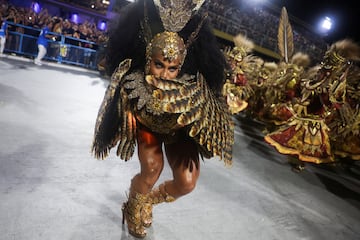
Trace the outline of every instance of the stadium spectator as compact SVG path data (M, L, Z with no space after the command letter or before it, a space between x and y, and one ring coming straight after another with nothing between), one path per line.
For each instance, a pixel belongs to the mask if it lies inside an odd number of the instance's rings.
M34 61L35 64L38 65L42 65L41 61L45 56L47 52L48 43L48 39L50 36L49 34L50 30L53 26L53 22L51 20L48 24L43 27L41 31L37 42L38 46L38 54Z
M3 55L5 45L7 36L7 27L8 25L6 21L6 18L3 18L0 14L0 21L1 19L0 25L1 23L0 34L0 57L4 56Z

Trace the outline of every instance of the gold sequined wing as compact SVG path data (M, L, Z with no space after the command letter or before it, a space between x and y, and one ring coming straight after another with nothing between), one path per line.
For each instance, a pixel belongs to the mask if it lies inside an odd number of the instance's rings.
M91 150L94 155L97 159L103 159L107 157L111 149L118 143L117 154L119 157L127 162L133 154L135 146L135 137L136 127L128 99L123 97L125 93L123 88L124 80L124 75L129 71L131 64L131 60L129 59L122 61L112 75L110 83L107 89L98 113L95 126L94 137Z
M163 102L163 111L169 113L180 114L177 120L178 125L187 129L189 136L196 141L203 156L207 158L218 156L224 161L226 165L231 165L232 161L232 146L234 142L234 125L231 114L227 108L225 100L216 97L208 86L203 76L199 74L198 76L190 76L186 75L179 79L175 80L164 80L148 77L146 81L157 88L153 93L153 96L159 99Z
M198 108L193 108L189 104L189 110L183 113L178 119L184 124L193 121L193 122L190 126L189 135L197 141L202 148L204 154L208 153L211 157L218 156L225 164L230 166L232 163L232 148L234 141L234 125L231 113L230 113L228 108L224 99L216 97L210 89L202 75L198 75L196 96ZM194 111L201 111L197 115L201 117L194 119L191 117L195 115Z

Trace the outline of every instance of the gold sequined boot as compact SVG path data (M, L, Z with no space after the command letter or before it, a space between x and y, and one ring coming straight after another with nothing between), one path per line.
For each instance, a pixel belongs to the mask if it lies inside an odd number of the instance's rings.
M145 202L147 198L145 194L141 194L137 193L136 192L135 197L129 197L128 201L124 203L123 204L122 209L123 217L122 224L124 224L126 219L126 221L129 233L135 237L140 238L144 238L146 235L146 231L142 223L141 213Z
M154 189L147 195L147 199L142 210L141 216L142 218L142 222L144 227L150 227L152 223L152 209L153 205L158 204L164 202L171 202L175 201L175 198L171 196L167 193L165 189L165 184L167 183L163 183L158 187Z

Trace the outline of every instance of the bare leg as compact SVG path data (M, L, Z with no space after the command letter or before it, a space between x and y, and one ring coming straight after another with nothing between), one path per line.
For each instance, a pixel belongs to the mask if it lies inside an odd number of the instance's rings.
M184 140L170 145L166 145L165 149L168 160L173 173L173 180L167 181L165 183L165 189L166 193L176 199L191 192L195 188L197 180L200 174L199 155L197 148L195 144L192 140Z
M130 191L128 201L124 203L122 208L123 214L123 225L126 219L129 233L136 237L142 238L146 236L146 231L144 228L144 222L143 217L147 208L148 194L159 177L163 168L164 164L161 141L152 133L144 129L139 129L137 133L138 135L137 139L138 147L138 155L141 169L139 173L134 176L131 181ZM148 212L147 216L151 216L151 203Z
M191 192L195 187L200 173L199 162L199 156L196 145L191 140L182 140L173 144L165 145L166 155L173 173L173 179L165 182L161 184L150 192L147 197L147 202L144 206L142 214L143 222L144 227L149 227L152 222L152 205L164 202L171 202L182 196Z
M157 138L154 134L144 129L141 129L137 131L138 137L137 141L138 145L138 156L140 161L140 165L141 169L139 173L133 177L131 184L130 191L130 195L135 193L147 194L151 190L158 179L162 171L164 166L164 162L161 142Z

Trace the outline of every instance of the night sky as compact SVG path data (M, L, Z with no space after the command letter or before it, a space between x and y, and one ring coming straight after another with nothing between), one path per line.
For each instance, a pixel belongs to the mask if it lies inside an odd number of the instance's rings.
M325 38L327 41L332 42L346 38L350 38L360 43L360 14L356 5L356 1L342 0L294 0L268 0L280 7L285 6L289 15L292 15L304 21L312 26L316 26L323 16L327 16L333 19L333 29Z
M241 8L247 5L249 1L252 4L260 4L261 1L265 5L271 5L278 9L285 6L290 17L293 16L301 20L314 29L316 29L319 24L318 24L323 17L327 16L333 19L333 30L323 37L329 43L346 38L350 38L360 43L360 13L357 7L356 1L344 0L273 0L224 0L224 2Z

